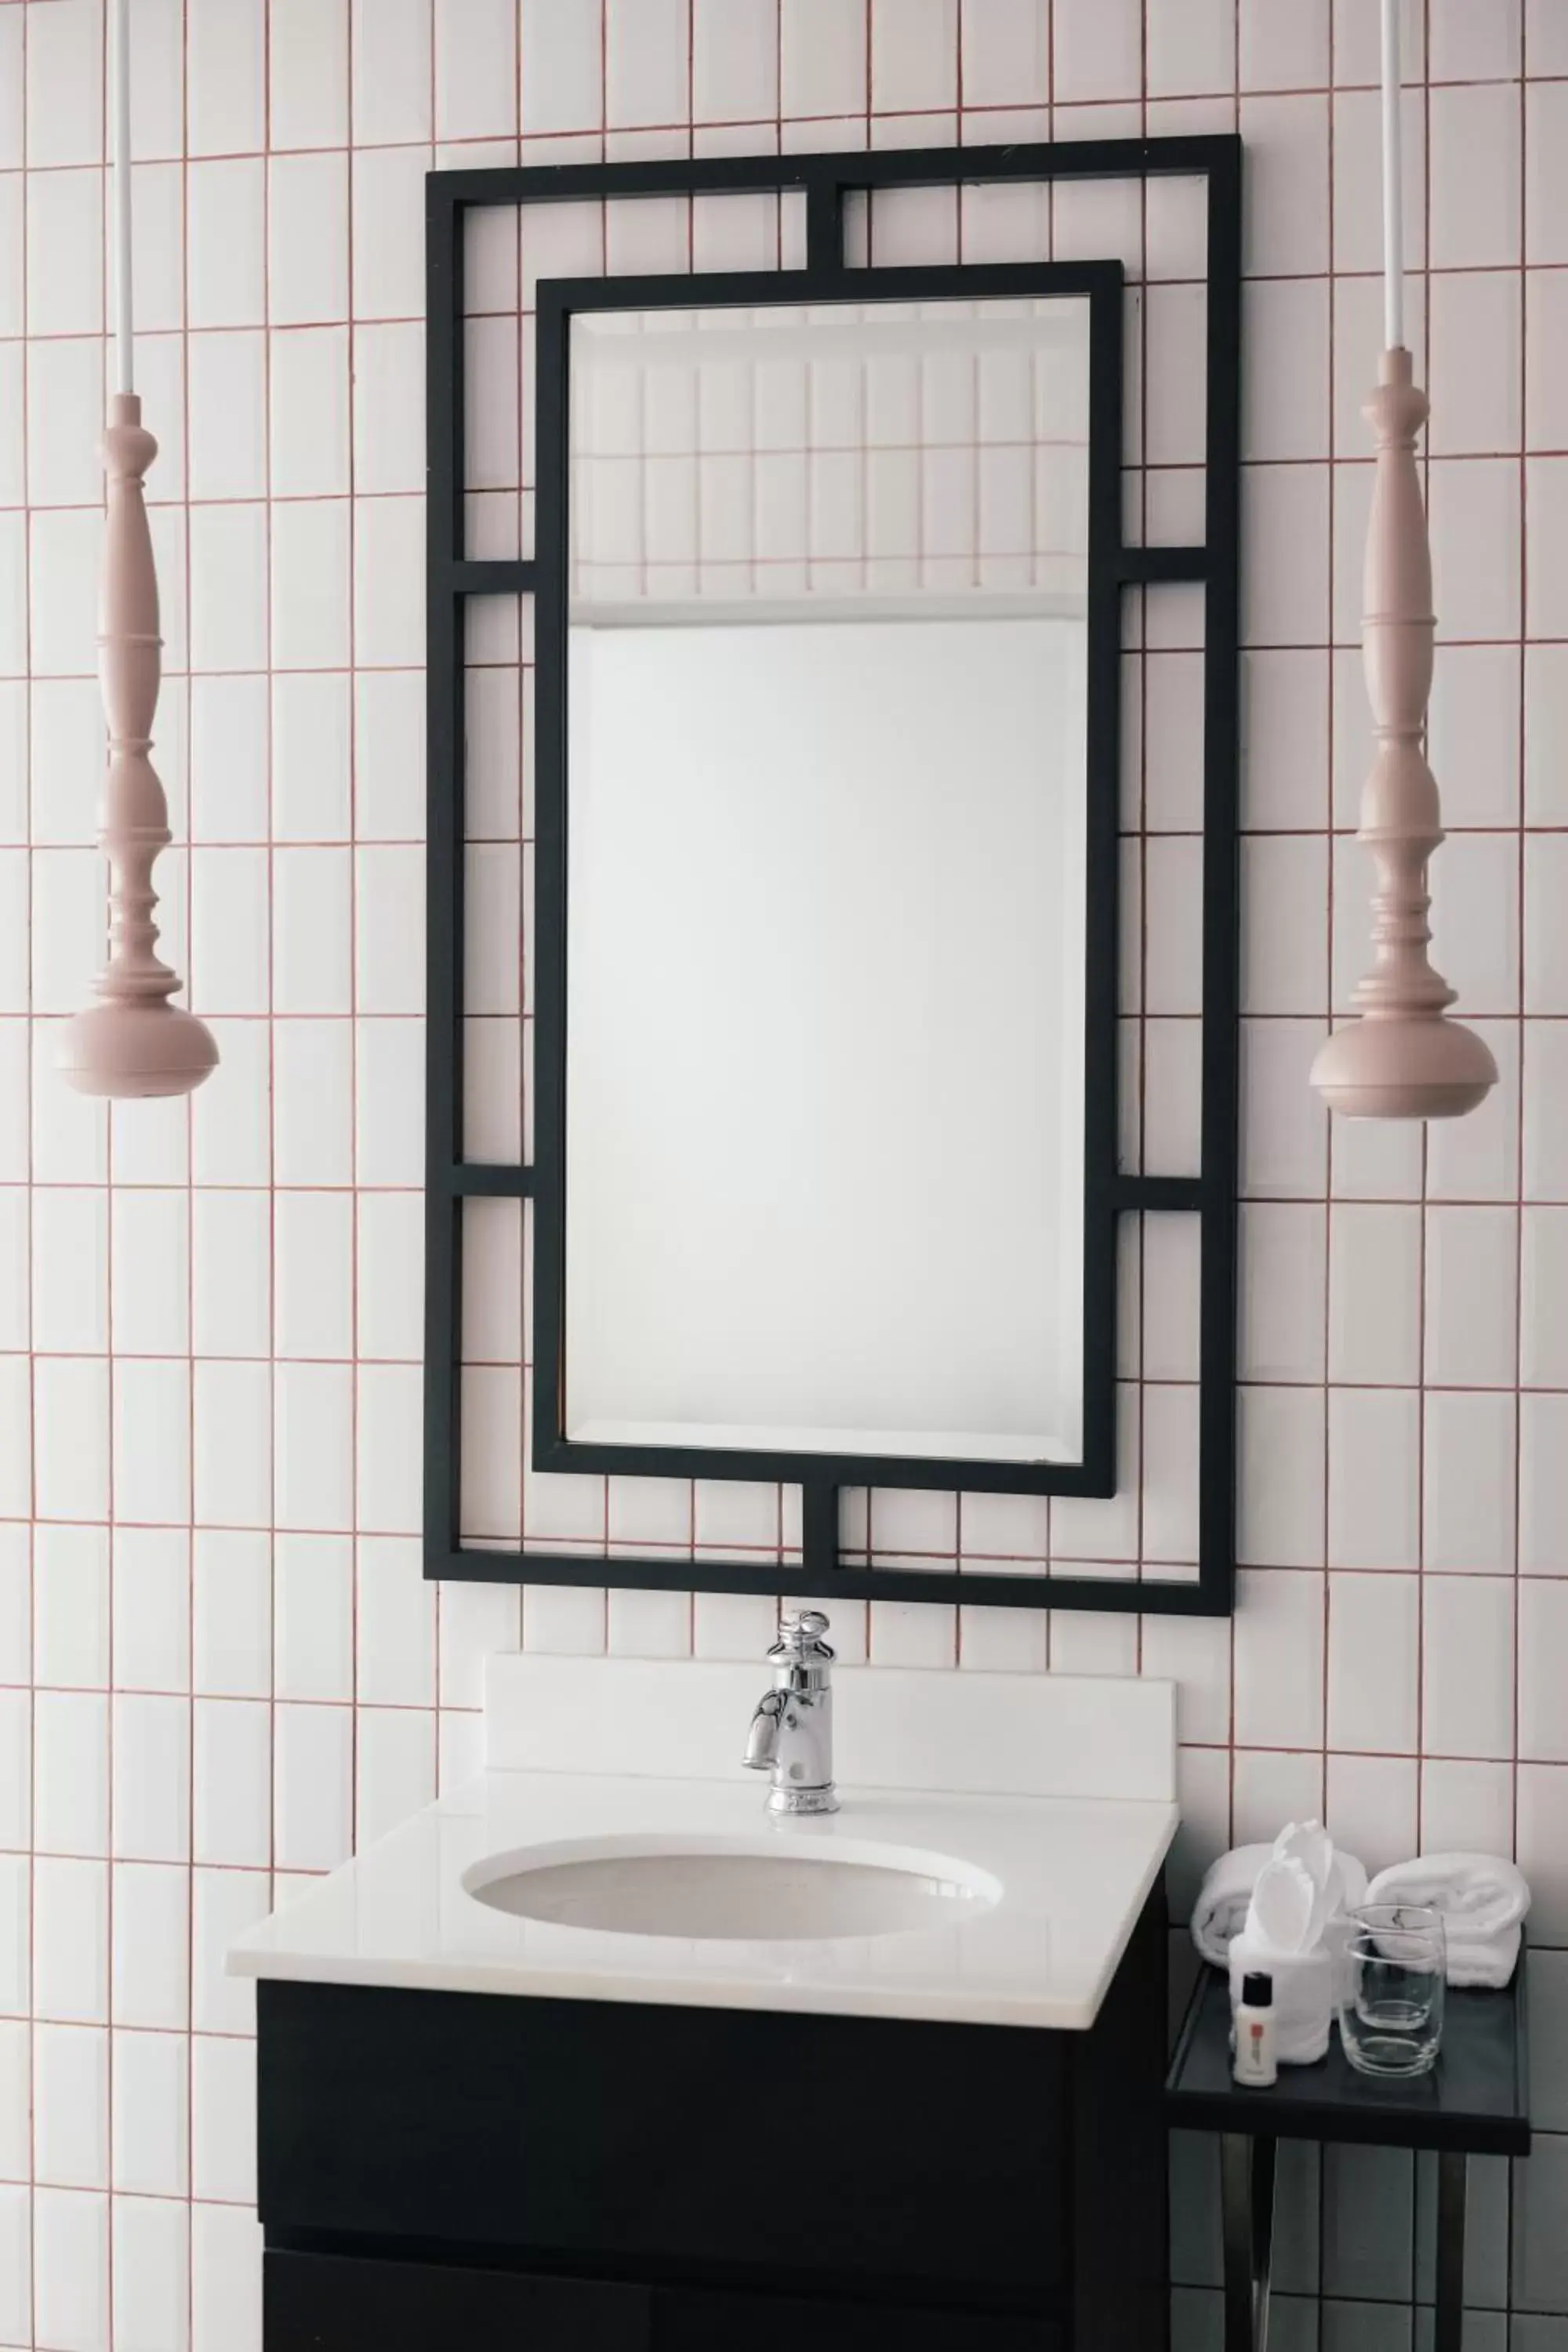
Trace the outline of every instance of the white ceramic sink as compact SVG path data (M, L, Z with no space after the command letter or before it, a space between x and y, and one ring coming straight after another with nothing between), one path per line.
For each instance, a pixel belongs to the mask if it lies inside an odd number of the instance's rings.
M990 1874L948 1857L915 1849L868 1849L842 1841L818 1851L799 1836L773 1843L691 1838L663 1841L612 1837L576 1844L545 1843L528 1853L489 1857L464 1874L464 1889L483 1904L518 1917L629 1936L771 1942L886 1936L951 1925L996 1904L1003 1888Z

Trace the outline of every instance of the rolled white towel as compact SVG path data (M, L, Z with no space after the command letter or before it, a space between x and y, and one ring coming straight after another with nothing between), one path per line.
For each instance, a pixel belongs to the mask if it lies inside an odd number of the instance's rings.
M1243 1929L1254 1886L1264 1865L1279 1851L1289 1831L1272 1844L1259 1843L1242 1845L1220 1856L1206 1873L1193 1908L1191 1929L1193 1939L1203 1958L1214 1965L1226 1967L1231 1945ZM1356 1857L1335 1849L1331 1873L1331 1916L1356 1907L1368 1899L1367 1874Z
M1408 1904L1432 1906L1444 1914L1447 1951L1447 1981L1457 1987L1502 1988L1510 1981L1520 1953L1522 1922L1530 1907L1531 1891L1517 1865L1505 1858L1468 1852L1425 1854L1385 1869L1371 1881L1364 1900L1370 1904Z
M1269 1845L1259 1843L1242 1845L1219 1856L1205 1875L1194 1905L1190 1927L1194 1943L1204 1958L1214 1965L1226 1966L1230 1947L1242 1929L1257 1877L1272 1853Z

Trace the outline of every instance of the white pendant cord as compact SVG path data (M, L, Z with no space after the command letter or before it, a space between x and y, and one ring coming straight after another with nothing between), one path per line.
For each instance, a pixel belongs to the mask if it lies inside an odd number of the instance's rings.
M131 159L129 0L113 0L111 52L112 180L112 216L114 252L115 340L115 390L122 394L133 391L132 292Z
M1404 249L1403 219L1401 74L1399 10L1402 0L1382 0L1382 155L1383 170L1385 349L1399 349L1404 345Z

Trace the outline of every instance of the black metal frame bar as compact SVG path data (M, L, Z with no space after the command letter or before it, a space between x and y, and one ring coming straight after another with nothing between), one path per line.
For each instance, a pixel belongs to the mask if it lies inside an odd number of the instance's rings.
M1469 2158L1464 2150L1447 2149L1438 2152L1434 2334L1434 2352L1462 2352L1467 2214Z
M1221 2137L1222 2227L1224 2284L1224 2352L1268 2352L1276 2195L1276 2141L1271 2137L1226 2132Z
M1276 2140L1272 2135L1226 2131L1221 2135L1224 2352L1268 2352L1276 2199ZM1443 2147L1438 2151L1433 2352L1462 2352L1468 2155L1463 2148Z
M428 513L428 872L425 1559L430 1578L913 1600L1227 1614L1234 1581L1237 1005L1237 696L1239 419L1240 141L1217 137L433 173L426 181ZM1086 982L1085 1435L1079 1464L1029 1465L742 1454L715 1449L583 1446L564 1441L560 1427L560 1139L563 1132L564 893L537 890L536 1159L529 1168L465 1163L462 1155L464 860L464 614L469 596L534 594L539 874L563 871L564 788L566 323L573 310L691 301L707 303L1087 291L1091 305L1091 411L1089 866L1091 908ZM844 268L846 197L884 187L1159 175L1203 176L1208 185L1205 535L1201 547L1122 547L1120 526L1121 411L1120 315L1106 322L1119 264L976 265L912 270ZM1199 1573L1195 1581L844 1568L839 1562L837 1496L843 1485L1092 1494L1114 1492L1115 1223L1121 1213L1193 1211L1201 1217ZM1121 632L1094 625L1097 595L1110 608L1125 585L1194 581L1205 587L1203 1109L1201 1173L1195 1178L1142 1177L1115 1170L1117 722ZM485 1549L459 1540L461 1216L465 1198L536 1196L535 1330L558 1341L535 1351L534 1463L541 1468L779 1480L803 1486L803 1559L795 1563ZM463 226L474 207L757 191L805 193L808 253L802 271L542 284L538 299L536 558L511 562L468 560L463 539Z

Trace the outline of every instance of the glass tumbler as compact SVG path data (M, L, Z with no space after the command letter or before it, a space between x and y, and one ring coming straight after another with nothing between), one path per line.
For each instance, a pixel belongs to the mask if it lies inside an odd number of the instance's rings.
M1342 2043L1347 2060L1358 2072L1379 2076L1415 2076L1429 2071L1436 2058L1442 2032L1446 1976L1446 1937L1442 1914L1433 1907L1406 1905L1370 1905L1352 1911L1343 1963L1340 2015Z

